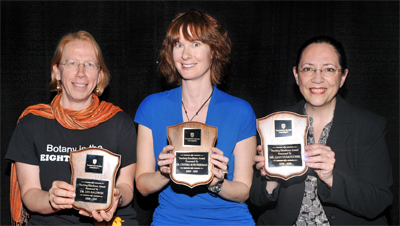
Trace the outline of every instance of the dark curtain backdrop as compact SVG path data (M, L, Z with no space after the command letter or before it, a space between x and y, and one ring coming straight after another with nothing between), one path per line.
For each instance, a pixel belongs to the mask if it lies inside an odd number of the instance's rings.
M103 51L106 63L112 75L110 84L101 99L111 102L119 106L133 117L140 102L150 94L169 89L162 77L157 72L157 49L164 36L171 21L177 14L192 8L208 12L219 20L228 31L233 44L230 72L224 84L220 88L229 93L247 100L253 107L258 118L265 116L277 108L294 104L301 98L292 73L297 50L304 41L312 36L324 34L333 36L342 42L347 52L348 58L349 75L341 93L349 103L375 112L387 118L387 139L392 160L395 183L393 187L394 199L393 205L386 211L390 224L399 225L399 199L399 153L399 1L318 2L234 1L207 2L187 1L65 1L1 1L1 205L1 224L6 225L10 223L9 204L9 172L10 164L3 159L18 117L27 106L38 103L49 103L54 95L47 90L50 79L50 61L58 41L65 33L82 29L91 33L99 43ZM140 224L149 224L156 201L156 196L143 197L136 192L134 204ZM259 209L250 204L250 208L256 219Z

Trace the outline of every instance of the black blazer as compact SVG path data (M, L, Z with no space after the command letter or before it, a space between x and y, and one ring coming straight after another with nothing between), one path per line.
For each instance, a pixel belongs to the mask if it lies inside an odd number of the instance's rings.
M338 95L333 122L327 144L335 153L336 162L333 172L333 186L331 190L318 178L318 195L327 217L331 225L380 225L387 224L387 220L382 213L392 202L393 197L390 188L392 184L392 170L387 145L385 140L386 128L386 120L382 117L368 111L356 109L348 104ZM250 193L250 201L266 211L259 216L257 224L262 225L292 225L297 219L301 205L305 188L304 181L308 174L316 174L311 168L303 176L292 178L287 181L279 180L279 185L271 195L266 192L267 179L260 176L260 172L256 170ZM303 114L304 100L286 110Z

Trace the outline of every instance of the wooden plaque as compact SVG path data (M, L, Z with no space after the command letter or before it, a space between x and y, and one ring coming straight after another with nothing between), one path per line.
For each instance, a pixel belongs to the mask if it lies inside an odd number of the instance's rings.
M75 188L75 202L72 204L75 209L88 211L89 215L93 210L101 211L99 210L107 210L111 208L114 191L116 174L120 164L120 155L111 152L105 149L93 148L88 148L77 151L70 152L70 161L72 172L71 183Z
M217 128L198 122L186 122L173 126L169 126L167 129L167 135L169 143L175 147L173 151L176 157L171 165L171 175L170 173L171 180L178 184L186 185L191 188L196 186L210 183L214 176L211 170L213 166L211 162L211 148L214 147L217 137Z
M268 176L281 178L287 180L293 177L302 175L307 171L307 167L304 161L304 148L306 144L307 134L309 124L309 120L308 116L298 114L291 112L283 111L274 113L262 118L257 119L257 129L260 135L263 148L263 155L265 158L265 163L264 170Z

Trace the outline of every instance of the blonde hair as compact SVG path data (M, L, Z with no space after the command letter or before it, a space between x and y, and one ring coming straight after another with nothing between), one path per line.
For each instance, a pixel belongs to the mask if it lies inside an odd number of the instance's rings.
M57 82L55 73L53 69L53 65L59 65L65 45L73 41L78 40L89 42L93 45L96 57L101 70L99 82L97 86L98 92L95 93L100 96L109 83L110 74L105 64L102 53L101 49L91 34L82 30L74 33L69 33L62 37L56 49L53 57L51 61L51 79L49 87L51 91L57 91Z

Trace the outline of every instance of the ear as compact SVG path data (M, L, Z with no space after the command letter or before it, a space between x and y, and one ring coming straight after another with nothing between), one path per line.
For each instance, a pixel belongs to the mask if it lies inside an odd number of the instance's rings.
M344 85L346 79L349 71L348 69L345 69L345 72L341 75L340 88Z
M99 74L97 82L97 86L99 84L101 80L104 76L104 73L102 69L101 69L99 73Z
M52 68L54 72L55 76L56 81L57 80L61 80L60 70L59 69L57 65L58 64L53 64Z
M297 72L297 68L295 65L293 68L293 72L296 82L297 85L299 85L298 76L299 76Z

